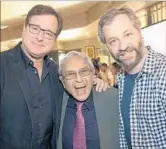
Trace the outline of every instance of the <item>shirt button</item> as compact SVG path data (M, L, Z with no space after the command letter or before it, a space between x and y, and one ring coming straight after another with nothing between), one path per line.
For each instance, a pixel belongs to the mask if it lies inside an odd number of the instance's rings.
M34 73L37 74L37 70L35 70Z
M40 108L42 108L41 104L39 107Z
M40 122L38 125L41 126Z

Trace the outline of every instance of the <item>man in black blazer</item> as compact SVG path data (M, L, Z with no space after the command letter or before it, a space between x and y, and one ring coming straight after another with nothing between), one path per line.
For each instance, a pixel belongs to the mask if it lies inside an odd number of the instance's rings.
M59 126L63 88L58 77L58 67L47 55L53 48L55 41L62 29L62 20L58 13L50 6L40 5L35 5L28 13L25 21L25 25L22 34L22 42L12 49L8 51L1 53L0 58L0 131L0 148L5 149L46 149L51 148L51 137L53 144L56 144L56 137L59 130ZM99 89L105 88L105 85L98 81ZM54 133L52 132L54 127Z
M86 56L79 52L73 51L67 54L61 62L59 69L60 80L61 80L66 91L63 96L62 108L61 117L60 128L57 146L58 149L120 149L119 142L119 132L118 128L119 128L118 92L116 88L111 88L105 91L100 93L96 92L93 88L93 83L92 79L95 71L92 61ZM79 107L82 106L82 108Z
M61 31L62 29L62 20L60 16L49 6L37 5L30 10L25 21L25 24L22 35L22 41L17 46L10 50L5 52L1 53L1 63L0 80L1 88L0 92L1 110L0 121L1 125L0 140L0 148L5 149L45 149L50 147L53 128L53 117L56 117L58 127L58 120L60 116L59 108L61 107L61 101L63 92L63 88L58 78L57 66L47 55L48 52L50 52L54 45L55 40ZM53 108L55 111L53 114Z

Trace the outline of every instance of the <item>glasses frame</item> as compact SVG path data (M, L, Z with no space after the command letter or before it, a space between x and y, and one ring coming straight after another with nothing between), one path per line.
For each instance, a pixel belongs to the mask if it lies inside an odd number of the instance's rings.
M44 38L49 39L47 40L52 40L56 38L57 35L55 35L57 34L49 30L43 29L38 25L32 24L33 23L28 23L29 28L29 32L33 34L39 34L42 30L43 32ZM51 38L47 38L47 36L45 36L47 31L48 32L51 34L52 34L54 35L49 37ZM34 27L38 28L38 31L37 32L33 32L32 30L32 27Z
M80 69L80 70L76 72L77 71L70 71L68 72L73 72L74 73L73 77L69 78L67 77L67 73L64 75L62 75L64 79L69 80L71 80L76 79L78 74L82 77L85 77L91 74L92 73L92 69L90 68L84 68ZM84 71L83 70L88 70L88 73L86 74L80 73Z

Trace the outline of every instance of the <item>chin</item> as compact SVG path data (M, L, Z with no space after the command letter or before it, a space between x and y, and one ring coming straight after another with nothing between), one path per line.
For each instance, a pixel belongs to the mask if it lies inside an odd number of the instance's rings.
M88 97L86 96L78 96L80 97L76 96L74 98L78 101L83 101L87 100Z
M39 52L41 53L37 52L33 52L30 54L34 57L39 58L43 57L48 53L44 53L43 51L43 53Z

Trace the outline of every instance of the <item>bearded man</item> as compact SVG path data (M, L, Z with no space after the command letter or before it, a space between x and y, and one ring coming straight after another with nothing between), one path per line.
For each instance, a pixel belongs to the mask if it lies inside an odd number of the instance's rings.
M104 14L101 18L99 22L98 33L99 38L102 43L106 45L112 57L120 64L123 69L119 74L117 78L118 86L119 90L120 114L120 144L121 148L125 149L129 148L140 149L150 148L157 149L162 149L166 148L166 76L166 56L155 52L149 47L144 46L144 44L141 32L141 25L138 19L132 10L128 8L122 8L120 9L113 9Z

